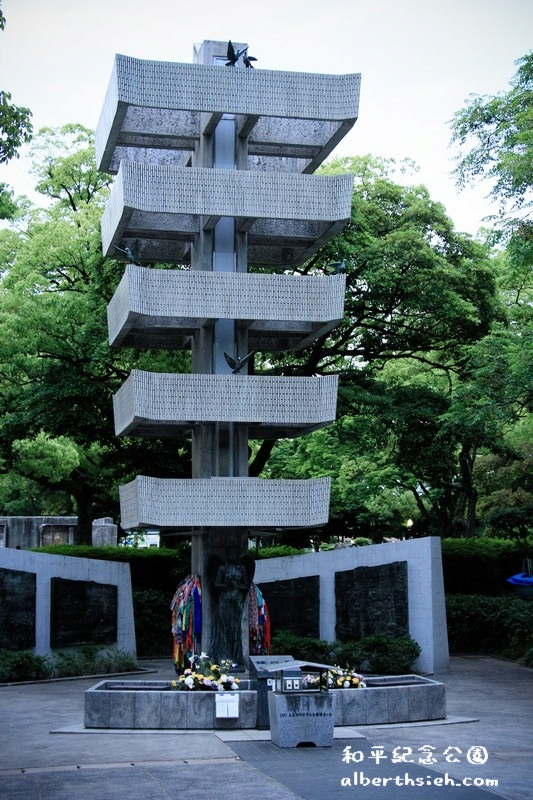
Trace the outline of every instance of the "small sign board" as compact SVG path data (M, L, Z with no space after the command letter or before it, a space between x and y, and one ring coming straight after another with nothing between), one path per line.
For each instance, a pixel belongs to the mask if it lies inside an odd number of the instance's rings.
M221 692L215 695L215 715L217 719L222 718L239 718L239 697L238 693Z
M254 655L250 657L250 673L255 677L260 678L271 677L271 669L273 665L283 665L287 664L289 668L291 664L286 662L294 662L293 656L289 655Z
M275 673L275 690L282 693L301 692L314 692L327 691L328 686L327 680L323 680L323 675L335 667L320 663L305 661L301 661L293 660L293 662L273 664L263 667L265 672Z

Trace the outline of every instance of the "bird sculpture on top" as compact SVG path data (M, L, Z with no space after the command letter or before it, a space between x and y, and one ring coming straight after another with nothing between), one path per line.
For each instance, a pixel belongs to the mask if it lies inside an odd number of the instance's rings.
M252 61L258 61L255 57L248 55L248 47L236 51L231 40L229 39L227 49L227 61L225 66L235 67L241 56L246 67L253 68Z
M232 370L234 375L235 374L239 373L246 365L255 353L257 351L253 350L242 358L238 357L234 358L225 352L224 351L224 356L226 361L228 365Z
M243 61L245 65L245 67L249 68L253 68L253 64L250 62L255 61L257 61L256 57L250 56L246 52L243 56Z
M339 262L330 262L327 267L331 270L331 274L342 274L346 272L346 262L343 258L343 260Z
M140 249L140 243L137 238L133 244L133 245L122 248L114 245L115 249L123 253L127 256L128 262L132 264L138 264L139 255Z

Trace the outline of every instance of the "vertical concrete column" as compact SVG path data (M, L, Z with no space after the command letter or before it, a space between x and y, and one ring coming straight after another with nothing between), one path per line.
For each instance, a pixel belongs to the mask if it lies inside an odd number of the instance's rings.
M38 655L43 655L50 652L51 611L51 579L49 573L44 571L36 571L35 624L35 653Z
M243 477L248 475L248 438L247 425L215 422L198 424L193 430L192 445L192 477ZM202 648L209 653L213 634L212 615L213 604L208 577L208 562L212 554L224 559L228 546L236 546L240 553L246 553L248 545L248 529L237 528L231 529L200 529L192 533L192 571L201 576L203 597ZM210 231L201 231L193 247L190 268L226 272L247 271L247 242L245 234L236 235L234 218L222 217ZM238 329L235 320L216 320L212 327L202 329L194 338L192 352L192 370L206 374L232 374L225 353L235 360L247 354L248 339L246 329ZM195 155L198 166L220 169L238 169L248 145L237 139L235 116L223 115L216 125L214 133L203 134ZM225 54L220 53L214 42L205 42L195 54L196 63L218 63L224 68ZM249 656L247 603L245 603L241 634L245 663ZM206 120L203 129L211 130L208 115L201 115Z

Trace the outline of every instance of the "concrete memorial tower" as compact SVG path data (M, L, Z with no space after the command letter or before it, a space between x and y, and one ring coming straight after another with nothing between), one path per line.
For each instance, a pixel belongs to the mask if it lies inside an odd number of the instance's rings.
M246 599L253 576L253 562L246 556L249 530L321 526L328 520L329 480L268 480L248 477L248 440L298 436L333 422L336 412L337 376L289 377L250 374L255 352L299 350L326 333L342 320L345 275L307 276L284 274L304 262L344 226L350 216L353 177L312 175L357 119L360 76L299 73L248 68L246 44L234 43L235 65L227 65L227 42L205 41L195 49L195 64L148 61L117 55L96 136L98 167L117 176L101 223L104 255L128 260L124 275L108 307L110 345L143 348L192 348L192 375L133 371L114 398L116 434L155 437L192 436L192 479L159 479L141 475L120 490L121 522L124 529L151 527L189 530L192 535L192 569L202 583L202 648L214 658L246 662L248 654ZM179 264L177 269L156 269L150 264ZM253 272L262 266L278 272Z

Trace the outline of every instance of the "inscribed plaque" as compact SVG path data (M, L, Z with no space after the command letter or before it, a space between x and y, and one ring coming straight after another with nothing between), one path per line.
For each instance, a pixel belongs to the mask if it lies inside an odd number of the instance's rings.
M52 647L69 646L83 644L114 644L117 639L117 610L118 590L116 585L104 584L91 581L80 581L58 578L53 578L51 582L51 627L50 638Z
M318 639L320 635L319 618L319 575L309 577L275 581L262 584L260 587L267 604L273 631L285 630L301 636L307 636Z
M336 621L336 637L343 641L357 641L365 636L385 632L395 637L408 634L408 595L407 562L403 561L359 568L335 573Z
M35 646L36 594L36 574L32 572L0 568L0 648L11 650L21 650L30 649Z

